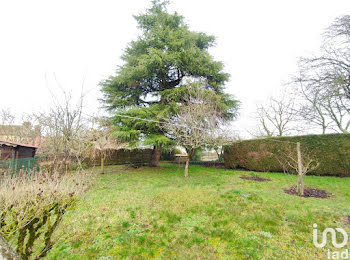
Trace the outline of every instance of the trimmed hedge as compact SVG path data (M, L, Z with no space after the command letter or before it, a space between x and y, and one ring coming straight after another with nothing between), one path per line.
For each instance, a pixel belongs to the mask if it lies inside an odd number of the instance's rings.
M147 148L145 149L127 149L111 150L107 155L104 161L105 165L111 165L132 164L146 164L150 161L152 153L152 149L151 148ZM85 162L90 166L100 166L101 164L101 160L100 156L98 156L94 158L87 159L83 162Z
M191 162L190 165L195 165L211 168L225 168L225 166L223 162L219 161L193 161L195 162Z
M313 135L286 137L279 137L259 139L241 141L225 147L224 154L225 168L241 168L254 171L262 171L285 172L287 169L279 162L278 157L289 149L294 149L296 142L300 142L302 154L307 151L311 152L320 164L318 168L312 171L310 174L317 175L329 175L345 177L350 177L350 134L329 134L325 135Z

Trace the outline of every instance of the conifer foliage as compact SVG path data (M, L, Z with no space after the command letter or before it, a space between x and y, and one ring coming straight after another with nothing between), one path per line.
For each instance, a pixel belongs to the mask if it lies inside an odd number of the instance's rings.
M178 105L184 102L181 98L187 83L200 80L205 82L203 87L214 91L217 95L221 95L223 102L222 106L225 111L225 117L228 119L236 117L237 101L230 96L224 93L224 85L230 76L223 71L223 62L214 61L213 57L209 54L208 49L214 45L215 38L204 33L190 31L182 16L177 13L171 13L167 12L168 1L153 1L151 8L142 14L134 16L141 31L140 37L129 43L122 58L124 64L118 67L116 74L101 82L105 106L116 114L113 119L118 137L136 145L141 141L145 144L153 145L154 152L149 166L156 166L159 161L162 147L173 144L171 136L167 135L158 122L142 121L131 117L148 119L158 121L166 121L172 114L176 113ZM118 115L124 115L130 117L122 117Z

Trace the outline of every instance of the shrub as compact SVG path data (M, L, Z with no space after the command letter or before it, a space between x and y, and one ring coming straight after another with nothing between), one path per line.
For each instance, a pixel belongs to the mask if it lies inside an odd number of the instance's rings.
M329 175L346 177L350 176L350 134L329 134L327 135L312 135L288 137L279 137L241 141L225 147L224 156L225 166L228 168L242 168L255 171L265 171L286 172L290 170L280 162L279 156L295 145L296 141L301 143L301 151L307 151L312 152L319 163L319 167L310 172L310 174L319 175Z
M43 172L51 173L52 174L55 172L64 172L73 170L73 163L75 162L68 160L70 161L66 161L64 165L62 161L55 162L52 160L48 161L44 161L40 163L40 170Z
M43 172L29 176L17 175L13 178L7 177L3 177L0 181L0 234L12 245L16 248L16 251L22 259L37 258L44 257L53 244L51 237L61 221L64 214L76 201L76 196L85 190L89 185L92 177L82 173L62 175L54 174L41 173Z
M79 170L83 170L89 168L88 164L85 162L81 162L83 163L76 163L71 166L73 167L71 167L73 171Z
M175 159L175 154L174 149L163 149L161 155L161 160L171 161Z
M161 160L171 161L175 160L175 154L180 154L183 152L180 149L176 148L171 148L167 149L163 149L162 152L161 156Z
M199 147L200 148L197 148L194 154L191 158L191 162L196 162L201 161L202 156L203 152L203 148Z

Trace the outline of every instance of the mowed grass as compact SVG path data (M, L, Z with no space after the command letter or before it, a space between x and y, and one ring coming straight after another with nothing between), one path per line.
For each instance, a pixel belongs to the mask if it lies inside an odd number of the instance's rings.
M333 194L328 199L302 198L286 194L282 190L296 184L296 176L278 173L255 173L261 177L274 179L270 182L256 182L240 179L241 175L249 175L249 172L233 170L202 168L198 166L191 166L188 179L183 178L183 167L169 164L162 164L157 168L126 169L120 166L106 168L108 173L99 176L94 187L83 196L74 208L68 212L56 236L56 243L46 258L53 259L118 259L122 258L137 259L157 258L162 259L325 259L327 248L335 249L329 244L322 250L315 247L312 241L313 224L317 223L320 230L329 227L341 227L350 232L344 221L345 216L350 214L350 178L305 176L306 186L324 189Z

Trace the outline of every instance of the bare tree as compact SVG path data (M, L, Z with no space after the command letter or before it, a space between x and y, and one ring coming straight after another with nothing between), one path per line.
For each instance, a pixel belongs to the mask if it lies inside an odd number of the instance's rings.
M323 82L314 78L310 78L310 75L306 74L297 79L299 85L298 92L300 97L304 100L303 104L299 110L299 114L304 120L321 128L324 135L327 129L343 133L349 133L350 127L350 100L344 92L344 89L339 87L336 83L327 85ZM310 68L303 68L304 72Z
M350 16L346 15L336 19L332 25L326 29L323 43L321 47L321 56L302 58L299 63L300 75L296 78L297 83L302 85L303 89L303 93L307 106L314 115L312 119L316 119L318 125L324 129L331 125L332 128L341 133L348 133L350 126L350 29ZM306 117L305 119L311 119Z
M8 107L7 109L1 109L0 114L1 125L13 125L15 120L15 116Z
M297 109L297 112L301 120L305 121L309 128L321 128L322 134L326 134L327 130L333 129L334 124L327 114L327 110L324 102L319 91L316 91L312 88L305 87L305 83L299 82L297 90L297 96L301 98L303 101Z
M237 133L228 127L224 127L220 126L214 132L214 138L210 138L206 144L205 143L205 148L209 150L214 150L217 156L217 160L222 163L224 159L224 146L227 145L232 144L233 142L238 140L238 137Z
M278 151L275 155L276 158L284 169L294 172L298 174L297 191L298 195L304 196L304 189L305 187L303 179L306 174L315 169L319 167L319 163L316 159L312 152L311 152L306 149L301 150L300 142L294 143L286 144L282 150Z
M224 142L224 136L220 130L220 126L224 123L223 115L218 109L216 100L217 96L214 92L190 86L188 94L184 96L185 105L181 106L177 114L170 119L164 127L172 138L176 140L179 145L185 148L188 155L185 167L184 176L188 178L189 161L199 147L206 145L217 146Z
M343 42L345 43L350 42L350 15L345 15L337 18L335 20L331 26L327 28L326 34L327 38L332 39L340 37L343 38Z
M0 119L1 123L0 128L0 138L11 141L19 142L32 145L36 145L40 144L41 131L39 125L35 125L35 122L33 117L29 115L25 114L21 116L19 120L17 120L19 124L15 124L16 116L8 109L2 109L0 113Z
M270 97L269 102L265 105L260 105L257 109L256 118L259 122L258 131L258 135L267 137L276 136L282 136L289 135L293 130L297 130L294 124L297 118L296 117L293 100L284 98L278 99Z
M343 95L338 93L339 89L334 92L324 97L325 106L324 107L327 112L327 113L337 128L336 129L342 133L346 134L350 133L350 100L344 97L346 96Z
M91 138L93 146L91 148L90 158L99 157L101 165L101 174L104 174L104 167L105 159L107 158L111 151L127 147L128 143L122 141L118 139L113 135L113 131L111 128L110 121L103 118L94 118L97 122L97 127L91 130Z
M43 112L35 115L36 119L42 130L45 140L41 148L43 152L50 157L53 161L54 168L60 168L60 172L62 173L67 170L68 162L73 159L78 161L80 165L83 159L82 157L87 146L91 145L91 141L88 137L88 129L86 126L86 120L83 116L83 95L82 93L78 101L75 105L72 97L73 96L62 89L63 97L59 99L55 96L53 97L55 101L53 105L48 112Z

